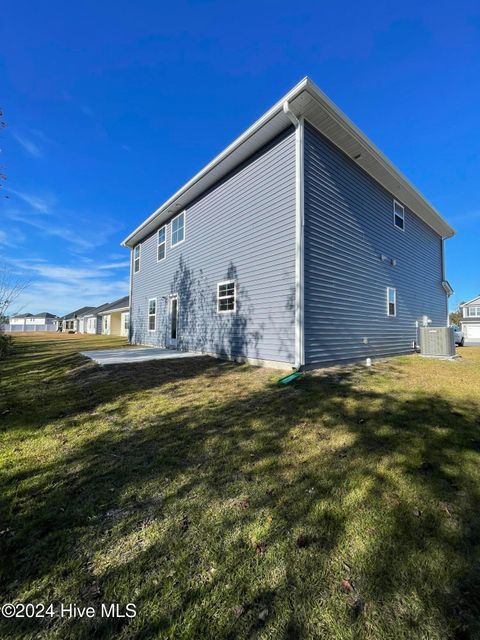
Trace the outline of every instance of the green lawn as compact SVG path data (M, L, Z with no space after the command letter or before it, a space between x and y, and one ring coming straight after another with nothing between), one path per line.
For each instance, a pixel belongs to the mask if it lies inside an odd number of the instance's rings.
M114 366L103 369L80 357L77 351L123 344L122 340L95 336L38 336L16 338L16 353L0 365L0 490L1 600L101 606L100 602L136 603L135 619L73 619L56 617L33 620L0 621L0 638L169 638L173 639L300 638L388 640L480 638L480 348L461 348L462 359L451 363L404 356L367 369L358 366L311 374L286 388L275 385L280 372L202 358Z

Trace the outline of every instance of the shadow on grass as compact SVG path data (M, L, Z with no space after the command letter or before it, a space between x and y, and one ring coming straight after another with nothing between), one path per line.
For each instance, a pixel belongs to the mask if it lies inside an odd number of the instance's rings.
M271 637L387 637L479 637L478 570L480 492L472 474L480 447L479 405L449 401L439 396L383 394L363 384L370 374L355 367L331 375L306 377L297 387L279 388L264 376L257 385L249 383L251 369L206 358L110 367L81 367L63 381L89 402L71 404L53 431L64 454L54 465L40 462L16 472L14 465L4 473L2 519L8 532L3 536L1 589L11 600L28 594L31 601L61 598L80 603L135 602L141 615L134 619L63 620L51 623L52 637L82 638L99 637L246 638L270 629ZM37 429L52 420L55 388L42 409L26 426ZM5 626L11 634L42 628L49 622L16 621ZM107 425L76 445L69 442L75 433L84 433L95 419ZM140 412L153 398L162 402L151 415ZM342 578L354 585L350 594L339 593ZM138 402L139 418L129 403Z

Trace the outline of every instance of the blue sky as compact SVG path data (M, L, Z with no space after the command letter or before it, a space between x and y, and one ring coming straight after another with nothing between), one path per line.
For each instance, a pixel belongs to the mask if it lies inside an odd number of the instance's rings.
M115 300L128 292L128 251L120 247L121 239L304 76L309 75L415 184L455 227L459 235L447 243L447 275L456 291L452 304L480 293L480 206L479 202L480 150L478 112L480 101L480 7L477 2L361 2L148 2L23 2L3 2L0 29L0 101L9 128L0 132L1 162L6 165L8 198L0 197L0 259L32 281L19 305L33 312L48 311L62 313L83 305Z

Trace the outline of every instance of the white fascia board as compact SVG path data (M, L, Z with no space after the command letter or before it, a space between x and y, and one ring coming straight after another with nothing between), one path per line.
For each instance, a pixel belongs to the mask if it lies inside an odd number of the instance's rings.
M112 313L129 311L129 307L127 306L125 307L116 308L112 309L103 311L98 313L98 315L111 315Z
M480 296L477 295L476 297L460 305L461 309L462 308L469 305L473 303L480 302Z
M306 113L310 108L311 112L327 118L330 132L319 130L344 152L348 153L344 143L353 144L361 153L362 159L357 163L367 172L444 238L448 238L454 235L455 231L439 213L413 185L331 100L308 78L304 78L259 119L153 213L122 242L123 246L133 247L166 220L177 214L194 199L237 166L250 155L259 149L292 123L283 111L283 103L288 102L297 117L304 115L309 122L315 120Z
M221 163L225 161L231 154L244 144L263 127L278 114L283 114L283 103L291 100L304 90L308 83L308 79L304 78L301 82L296 85L289 93L280 100L259 119L208 164L170 198L155 211L140 225L128 236L123 240L122 245L127 246L134 246L136 243L135 237L148 225L153 221L163 212L170 207L175 205L177 200ZM176 207L178 211L171 211L171 215L180 213L180 209L187 203L183 203ZM286 128L290 123L290 120L284 114L283 119Z

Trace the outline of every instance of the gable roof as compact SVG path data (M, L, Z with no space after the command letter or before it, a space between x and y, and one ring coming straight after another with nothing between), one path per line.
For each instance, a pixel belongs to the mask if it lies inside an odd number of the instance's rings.
M57 318L57 316L53 314L46 312L41 312L43 313L33 314L29 313L21 314L17 314L10 317L14 318Z
M129 295L119 299L106 306L99 314L107 314L114 311L125 310L129 310Z
M413 185L353 123L307 76L294 87L258 120L155 211L143 222L121 243L125 246L132 247L152 232L161 224L173 215L180 212L191 202L246 159L291 125L291 121L284 110L284 104L288 103L289 109L298 117L302 116L352 159L386 189L409 208L442 237L447 238L454 235L455 231L439 213Z
M460 307L462 307L470 305L470 304L479 302L480 304L480 295L477 295L476 297L460 305Z
M85 313L82 314L83 317L89 316L93 316L97 315L107 307L111 304L109 303L105 303L97 307L91 308L90 309L90 310Z
M62 320L67 320L76 318L84 315L90 311L94 309L95 308L90 306L86 306L69 313L61 317Z

